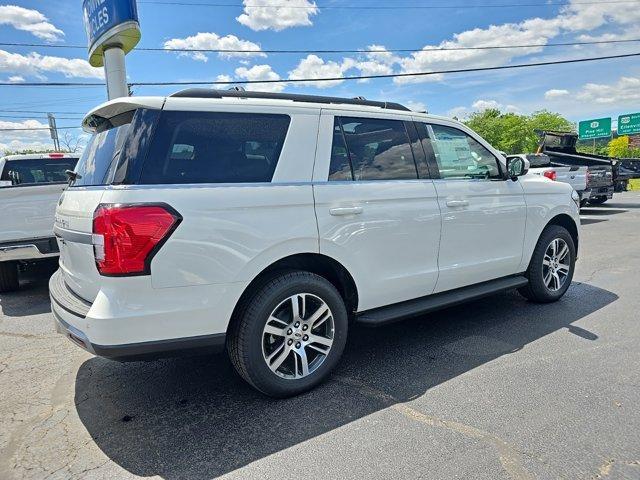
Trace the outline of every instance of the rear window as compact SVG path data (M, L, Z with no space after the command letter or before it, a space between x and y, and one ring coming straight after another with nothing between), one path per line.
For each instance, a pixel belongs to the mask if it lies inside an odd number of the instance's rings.
M96 133L90 139L79 161L75 171L77 175L71 186L94 186L108 183L107 175L111 166L116 160L121 151L129 130L130 123L135 112L127 112L103 123Z
M1 176L0 180L5 181L11 181L12 186L56 183L66 183L67 179L66 170L74 170L78 158L60 158L56 159L46 158L41 159L23 160L7 160Z
M142 171L140 184L227 183L271 182L279 159L290 123L289 115L261 114L164 111L161 115Z

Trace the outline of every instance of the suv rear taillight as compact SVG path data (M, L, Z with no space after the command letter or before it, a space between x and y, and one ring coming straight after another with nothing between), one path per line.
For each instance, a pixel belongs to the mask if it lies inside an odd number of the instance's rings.
M543 176L550 179L551 180L556 181L557 177L557 172L554 170L548 170L543 172Z
M101 204L94 213L93 222L93 245L96 264L100 274L109 276L150 275L150 266L152 258L179 224L182 218L177 212L167 205L163 204Z

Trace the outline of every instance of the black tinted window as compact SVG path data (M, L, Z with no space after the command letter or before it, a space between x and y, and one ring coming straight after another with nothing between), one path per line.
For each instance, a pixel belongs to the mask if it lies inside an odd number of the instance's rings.
M42 158L44 159L16 160L7 160L0 179L4 181L11 181L13 185L45 184L48 183L66 183L67 179L66 170L74 170L78 158Z
M403 121L365 118L340 117L341 121L355 180L380 180L403 179L417 179L417 173L409 139Z
M329 175L328 179L331 181L349 181L353 179L350 162L339 119L335 117L334 124L334 128Z
M129 131L130 123L135 112L128 112L118 116L111 122L107 121L99 131L92 136L85 149L78 163L76 170L77 175L75 179L72 183L72 186L81 186L104 185L107 181L108 173L112 164L116 162Z
M219 183L269 182L272 178L283 146L291 118L287 115L166 111L161 114L142 173L140 182L150 184Z

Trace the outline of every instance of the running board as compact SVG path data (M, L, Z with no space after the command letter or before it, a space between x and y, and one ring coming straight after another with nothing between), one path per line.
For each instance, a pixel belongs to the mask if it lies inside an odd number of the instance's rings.
M527 278L522 275L505 277L474 285L431 295L362 312L357 314L356 321L361 324L371 326L379 326L394 322L480 298L504 291L522 287L528 284Z

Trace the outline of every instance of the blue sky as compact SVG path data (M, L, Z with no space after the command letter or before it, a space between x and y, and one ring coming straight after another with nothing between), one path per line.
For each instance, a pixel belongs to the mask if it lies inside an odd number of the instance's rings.
M517 49L400 53L366 53L367 49L421 48L529 44L640 38L640 1L597 3L575 0L566 5L539 5L535 7L487 8L473 5L516 3L545 3L541 0L401 1L365 0L244 0L244 7L240 0L190 0L194 3L238 3L232 7L185 6L138 2L143 47L290 49L362 49L361 54L268 54L247 56L181 55L171 52L134 51L126 57L129 81L231 80L277 78L301 78L442 70L640 52L640 42L618 44ZM475 110L496 106L504 110L526 113L542 109L557 111L574 120L640 111L640 60L634 57L620 60L483 73L457 74L409 80L378 79L365 82L348 81L305 85L257 86L253 89L283 89L290 92L365 97L370 99L396 101L437 114L464 116ZM0 4L0 41L83 46L86 42L79 0L55 1L26 0ZM102 72L87 65L86 50L60 48L0 46L0 81L100 81ZM47 120L26 111L83 112L105 100L105 87L65 88L41 88L0 86L0 128L36 127ZM0 149L48 145L47 132L4 132L0 132ZM422 5L465 5L460 9L346 9L321 7L360 6L417 6ZM165 95L180 87L136 87L134 95ZM79 115L59 115L58 126L77 126ZM279 8L250 8L271 3Z

